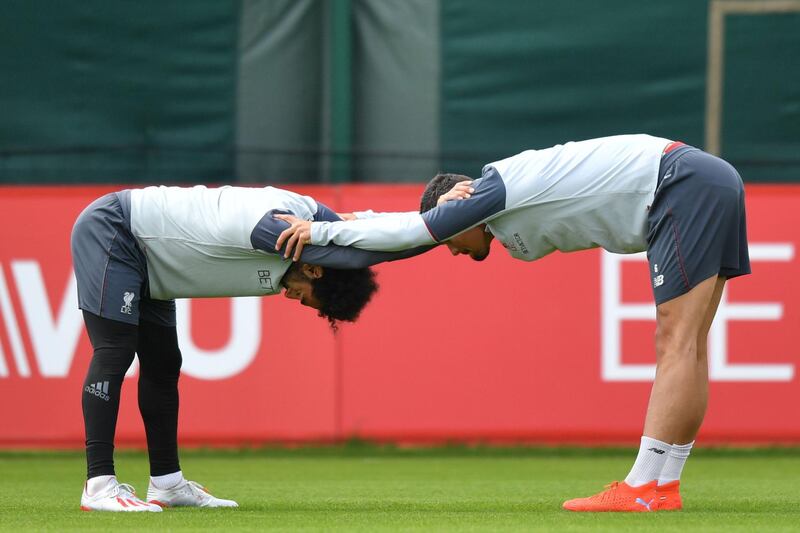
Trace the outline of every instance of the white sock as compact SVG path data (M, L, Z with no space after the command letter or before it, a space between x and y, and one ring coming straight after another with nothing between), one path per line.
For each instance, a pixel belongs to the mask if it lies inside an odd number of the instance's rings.
M644 436L642 436L640 447L637 457L633 466L625 481L629 486L637 487L658 479L672 447L671 445L661 441Z
M89 496L94 496L104 488L112 480L116 480L115 475L104 475L93 477L87 480L86 491Z
M165 490L173 487L179 484L183 479L182 471L179 471L165 475L157 476L151 476L150 480L154 487L161 490Z
M658 477L658 484L661 485L674 481L679 480L686 461L690 454L694 441L687 444L673 444L666 461Z

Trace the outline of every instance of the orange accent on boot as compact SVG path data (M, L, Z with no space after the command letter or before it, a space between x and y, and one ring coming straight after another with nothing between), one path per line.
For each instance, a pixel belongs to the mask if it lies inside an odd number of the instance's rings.
M656 492L657 480L638 487L632 487L624 482L616 482L606 485L605 490L590 497L573 499L564 502L563 509L579 512L649 512L658 510L659 504Z
M149 500L148 503L157 505L163 508L167 508L168 506L167 504L157 500Z
M682 499L679 491L680 485L680 480L676 480L662 485L657 485L656 492L658 499L658 510L678 510L682 509Z

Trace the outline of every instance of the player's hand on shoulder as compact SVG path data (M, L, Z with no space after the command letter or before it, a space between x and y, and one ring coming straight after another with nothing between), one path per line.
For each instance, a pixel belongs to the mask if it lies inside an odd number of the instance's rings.
M472 180L464 180L466 181L459 182L449 191L438 198L437 202L437 206L452 200L459 200L468 199L474 191L474 188L471 186Z
M276 250L278 251L285 245L284 258L288 258L294 249L293 260L297 261L300 259L304 245L310 243L311 239L311 221L304 220L291 215L275 214L275 218L282 220L290 224L289 228L285 229L279 236L276 243Z

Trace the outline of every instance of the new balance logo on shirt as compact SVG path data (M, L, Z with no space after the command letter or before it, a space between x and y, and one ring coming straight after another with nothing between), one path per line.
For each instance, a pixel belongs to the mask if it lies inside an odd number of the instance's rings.
M257 270L258 277L261 289L266 290L271 292L274 291L273 285L272 283L271 274L270 270Z
M108 394L109 381L104 381L95 383L85 386L85 392L107 401L111 400Z

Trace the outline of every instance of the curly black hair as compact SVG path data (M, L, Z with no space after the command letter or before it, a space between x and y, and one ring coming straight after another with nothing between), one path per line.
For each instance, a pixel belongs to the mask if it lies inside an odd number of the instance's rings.
M445 173L439 173L428 183L421 198L420 209L421 214L436 207L439 197L449 191L458 183L462 181L472 181L472 178L464 175Z
M375 274L370 268L350 269L338 269L326 267L322 277L311 280L312 295L323 304L319 310L319 316L327 319L334 332L337 328L337 321L345 321L354 322L378 289L378 284L375 279Z

